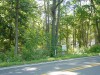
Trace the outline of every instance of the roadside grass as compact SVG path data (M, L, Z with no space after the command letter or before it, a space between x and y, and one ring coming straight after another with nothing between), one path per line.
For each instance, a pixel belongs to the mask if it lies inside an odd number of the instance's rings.
M74 58L87 57L92 56L96 56L100 55L100 53L92 53L90 54L69 54L61 56L52 57L48 57L44 59L34 60L30 61L26 61L16 62L4 62L0 63L0 67L5 67L12 66L19 65L32 64L44 62L47 62L59 60L64 60Z

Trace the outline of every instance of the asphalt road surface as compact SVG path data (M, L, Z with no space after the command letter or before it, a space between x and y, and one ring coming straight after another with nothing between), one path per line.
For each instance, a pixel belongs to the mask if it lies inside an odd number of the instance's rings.
M51 62L42 63L36 64L26 65L18 66L8 67L0 68L0 75L100 75L100 56L94 56L92 57L87 57L79 58L64 60L55 61Z

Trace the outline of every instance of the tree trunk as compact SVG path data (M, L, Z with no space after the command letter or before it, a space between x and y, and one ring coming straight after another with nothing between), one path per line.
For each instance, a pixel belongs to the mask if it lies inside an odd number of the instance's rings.
M97 37L99 45L100 43L100 23L98 23L98 19L97 18L95 19L96 23L96 27L98 35Z
M58 1L54 0L53 1L53 3L51 11L52 11L52 30L51 33L52 33L51 37L52 35L51 40L51 57L53 57L55 53L56 47L56 9L63 1L63 0L58 2L56 5L56 2ZM58 31L58 30L57 29L57 31Z
M16 13L15 26L15 55L17 55L18 51L18 14L19 4L19 0L16 0Z
M60 6L59 4L58 9L57 19L56 30L56 38L55 36L56 40L56 49L57 51L58 39L58 31L59 27L60 15ZM60 0L58 0L58 3L60 3Z
M93 7L94 11L95 22L96 26L95 24L97 31L97 36L98 42L100 45L100 27L99 18L95 16L97 16L96 12L96 8L93 0L91 0L91 3Z
M53 0L52 11L51 9L52 13L52 32L51 30L52 34L51 45L51 57L55 56L54 55L55 49L55 33L56 25L55 27L56 19L56 8L55 10L56 4L56 0Z

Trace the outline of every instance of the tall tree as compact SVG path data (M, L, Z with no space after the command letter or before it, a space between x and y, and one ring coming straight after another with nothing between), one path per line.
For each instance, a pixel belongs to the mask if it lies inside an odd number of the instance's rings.
M55 40L56 49L57 51L58 39L58 34L60 22L60 6L59 4L57 13L57 18L56 29L56 33L55 37L56 39L55 38L56 42ZM60 3L61 0L58 0L58 3Z
M15 55L17 55L18 49L18 17L19 5L19 0L16 0L16 13L15 26Z
M49 38L50 38L49 36L50 32L49 34L50 28L49 19L50 15L49 11L50 13L50 8L49 10L50 6L49 2L51 1L48 0L44 0L44 4L45 14L45 25L46 25L45 29L46 41L46 49L49 50L50 48L50 44L49 40L50 42Z
M64 1L62 0L61 0L58 4L56 0L53 0L52 9L51 8L52 16L52 28L51 35L52 33L51 46L51 57L53 57L56 49L56 10L59 5Z
M53 0L52 11L51 9L52 13L52 33L51 46L51 57L55 56L54 55L55 47L55 29L56 17L56 0Z
M99 0L95 1L94 0L90 0L91 1L91 5L92 5L94 12L94 15L93 16L95 18L95 26L96 26L96 30L97 30L97 39L98 39L98 43L100 43L100 23L99 22L100 21L100 18L97 16L97 9L95 5L97 4L97 2L99 2ZM96 4L95 3L96 3ZM99 15L100 15L100 14Z

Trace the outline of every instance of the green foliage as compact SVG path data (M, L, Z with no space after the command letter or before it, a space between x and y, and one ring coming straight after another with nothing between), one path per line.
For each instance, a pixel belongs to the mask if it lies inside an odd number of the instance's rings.
M1 0L0 3L0 11L1 9L0 14L0 46L3 46L0 48L0 52L2 49L2 52L6 52L6 51L10 50L12 44L13 45L14 45L15 31L15 21L16 13L15 8L16 4L16 0ZM36 11L36 6L37 6L35 1L33 0L20 0L19 4L18 19L18 30L19 30L18 32L19 36L18 34L19 38L19 43L22 44L23 42L23 37L22 37L24 34L26 28L27 30L27 28L29 24L29 21L32 17L32 19L35 18L36 20L36 15L38 14L37 11L34 12L35 9Z
M5 58L5 54L1 52L0 53L0 62L2 62L6 60Z
M15 56L12 57L11 56L9 57L8 55L6 62L21 62L23 60L21 56L19 55Z
M28 60L26 61L33 60L42 59L47 57L48 55L48 51L47 50L37 49L39 50L35 50L29 51L31 50L24 49L22 52L22 56L23 60Z
M51 15L51 10L49 14L48 14L44 13L44 7L40 6L37 5L36 0L18 0L21 2L19 2L18 21L18 55L16 56L15 57L14 52L15 46L14 48L15 42L15 23L16 13L15 8L16 4L16 0L0 0L0 62L12 62L19 61L17 62L29 60L27 61L36 60L40 60L40 59L48 57L50 55L50 51L45 49L47 40L49 41L48 48L49 50L51 43L50 45L51 38L51 19L52 21ZM61 6L61 13L60 24L58 28L58 41L59 45L64 44L62 43L67 44L68 49L69 53L74 54L81 54L85 52L88 53L99 53L100 51L100 45L95 45L88 49L88 45L92 40L97 39L99 32L97 34L97 30L99 31L100 29L99 22L98 22L100 17L100 8L99 6L100 0L93 0L95 7L95 9L93 5L94 4L87 5L89 4L85 5L78 4L78 1L76 0L71 0L74 2L72 3L67 1L67 3L63 3ZM46 29L45 21L43 20L45 20L44 16L48 16L49 15L49 19L50 21L49 26L50 24L49 30L50 32L46 33L45 29ZM57 56L62 56L62 53L61 46L60 46L56 48L57 50ZM73 47L76 42L78 46ZM51 7L51 2L50 4L50 9ZM67 54L67 53L68 52L64 53ZM45 8L47 8L46 6ZM56 18L58 18L57 16ZM80 46L80 50L79 48ZM97 24L98 23L98 26ZM98 38L99 40L99 37ZM87 49L84 49L85 48Z
M4 53L1 52L0 55L0 62L12 62L17 61L18 62L22 61L22 58L20 54L19 53L16 57L14 54L14 46L12 46L10 47L12 48Z
M77 54L68 54L64 56L59 56L52 58L50 57L43 59L42 58L37 60L28 61L16 62L18 61L14 62L8 62L10 63L6 62L0 63L0 67L10 66L15 65L28 64L38 63L43 62L53 61L58 60L65 60L63 59L67 60L65 59L76 58L84 57L96 55L98 54L90 54L92 55L86 54L79 55Z
M100 53L100 45L94 45L89 49L89 53Z

